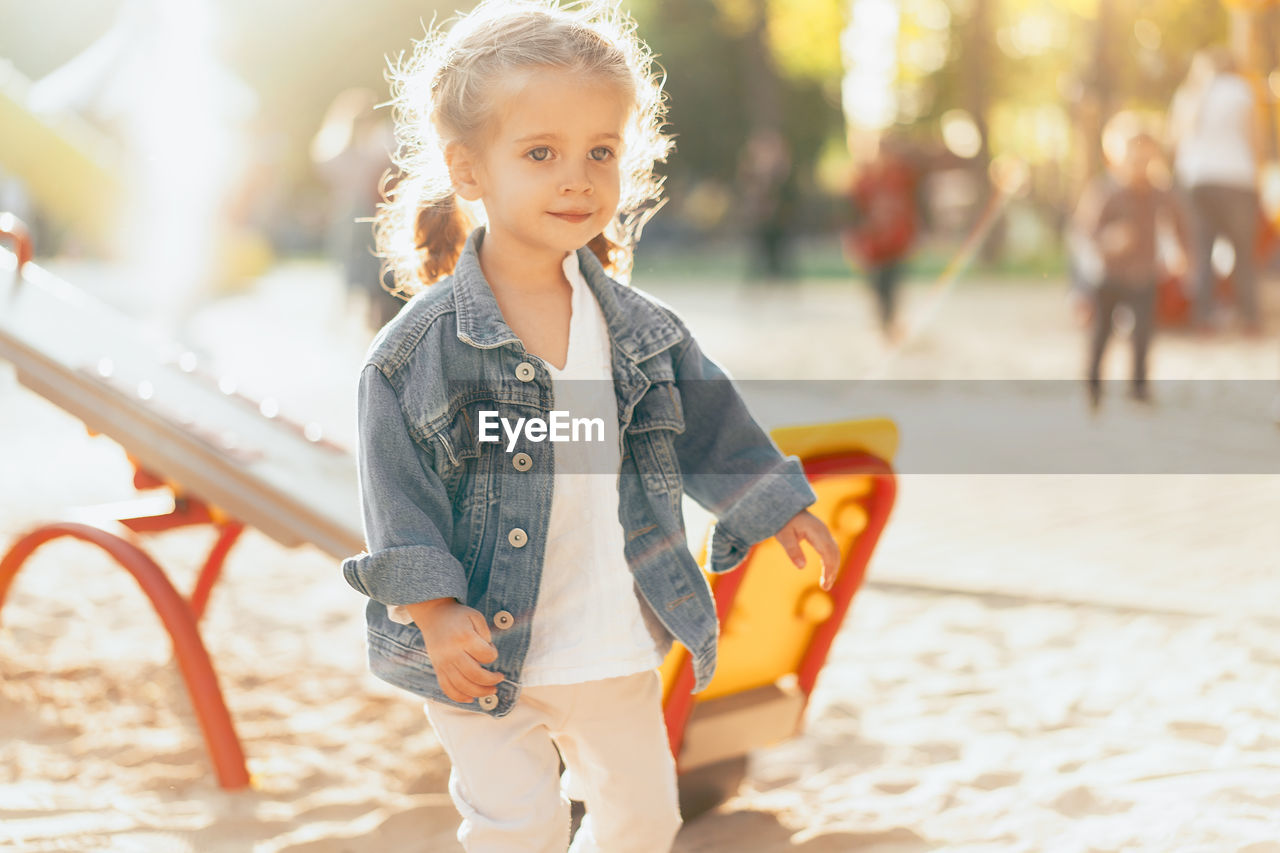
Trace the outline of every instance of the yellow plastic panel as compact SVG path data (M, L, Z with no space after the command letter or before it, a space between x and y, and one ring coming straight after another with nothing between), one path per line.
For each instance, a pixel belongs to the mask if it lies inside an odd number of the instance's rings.
M778 428L771 432L772 437L784 454L799 456L802 460L806 460L839 453L865 452L887 461L892 461L898 446L898 434L896 426L892 420L883 418L868 419Z
M756 546L748 574L742 580L729 617L721 628L716 675L699 698L705 700L774 683L778 678L797 670L818 623L809 617L830 615L832 607L822 604L831 597L821 589L819 561L815 552L806 545L807 566L799 571L776 540L771 539ZM870 488L870 479L866 474L824 478L814 486L820 500L809 509L836 531L835 509L846 506L850 494L865 494ZM835 533L843 553L847 553L853 538Z
M775 539L758 544L747 564L733 571L749 571L737 593L731 613L721 629L716 675L696 700L702 701L771 684L784 675L796 672L816 626L835 609L830 596L820 589L820 569L816 553L805 544L808 566L798 571ZM782 452L805 460L842 453L864 452L891 462L899 444L896 424L886 418L779 428L771 433ZM809 509L830 527L845 558L867 526L867 514L860 501L872 490L873 478L867 474L825 476L813 485L819 501ZM677 643L660 668L665 695L669 695L686 651ZM698 563L706 565L705 540ZM723 576L708 576L713 589Z

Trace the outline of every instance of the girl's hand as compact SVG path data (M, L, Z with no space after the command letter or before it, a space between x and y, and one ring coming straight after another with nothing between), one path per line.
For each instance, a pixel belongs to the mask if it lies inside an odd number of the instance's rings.
M407 606L408 611L423 634L424 643L442 690L448 698L461 703L470 703L478 697L496 693L495 685L506 679L502 673L486 669L481 665L493 662L499 656L482 613L451 598L442 598Z
M824 590L830 590L834 582L840 566L840 554L839 547L825 524L809 511L804 510L792 518L774 537L782 546L797 568L805 568L806 559L800 546L801 539L807 542L818 552L821 561L822 569L821 585Z

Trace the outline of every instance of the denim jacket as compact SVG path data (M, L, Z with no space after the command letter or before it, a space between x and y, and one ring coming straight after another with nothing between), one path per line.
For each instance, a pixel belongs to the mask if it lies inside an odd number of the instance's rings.
M366 609L369 661L374 675L421 696L493 716L505 716L517 700L538 590L553 489L554 443L520 436L514 447L477 440L478 411L494 411L513 424L521 417L547 417L553 408L552 381L544 362L529 352L505 322L478 262L482 227L471 234L452 275L414 297L372 342L360 377L358 467L367 551L342 562L346 582L370 599ZM697 692L705 688L714 672L719 624L708 584L687 545L681 497L686 492L716 517L710 547L710 572L726 572L741 562L753 544L773 536L789 519L817 500L797 458L785 456L752 417L724 370L702 352L686 327L670 307L609 277L589 248L577 250L584 277L596 298L609 329L621 448L618 515L625 534L625 556L639 590L669 635L691 651ZM494 696L462 705L447 698L438 685L418 627L391 621L385 604L408 604L449 596L484 614L499 657L488 667L505 675Z

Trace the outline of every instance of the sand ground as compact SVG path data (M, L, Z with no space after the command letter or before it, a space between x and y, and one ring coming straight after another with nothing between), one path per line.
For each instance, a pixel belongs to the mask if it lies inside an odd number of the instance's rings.
M922 470L902 475L896 511L811 701L804 735L754 755L741 795L683 829L676 850L697 851L1280 851L1280 523L1280 477L1270 474L944 474ZM165 636L128 577L76 543L50 545L18 577L0 629L0 849L162 851L452 851L457 817L444 789L449 767L415 700L365 673L361 598L344 585L332 559L310 548L287 550L251 530L235 548L206 615L205 634L255 777L252 791L228 795L217 788ZM964 280L939 303L924 284L909 289L907 308L933 319L891 360L871 328L867 295L851 283L805 282L783 289L747 289L731 281L638 281L684 313L705 347L740 379L855 379L873 375L919 379L1075 379L1082 343L1057 283ZM322 421L337 441L351 441L355 374L366 337L328 267L281 267L252 290L210 304L192 320L190 338L252 391L275 394L285 413ZM0 366L0 541L69 507L126 498L131 470L118 448L19 386ZM1275 340L1169 337L1156 343L1155 377L1277 380L1280 364ZM209 533L177 530L151 539L153 552L185 588ZM1280 452L1280 431L1259 419L1231 433L1235 450L1273 461ZM1115 399L1100 414L1103 423L1160 424L1162 416ZM113 303L137 302L119 283L65 264L67 276L95 282ZM1203 435L1175 434L1153 439L1170 453L1193 452ZM1065 415L1092 429L1081 408Z

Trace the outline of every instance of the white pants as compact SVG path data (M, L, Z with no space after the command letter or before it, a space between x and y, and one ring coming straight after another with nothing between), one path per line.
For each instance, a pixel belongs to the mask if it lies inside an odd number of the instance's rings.
M661 682L656 669L632 675L573 684L525 687L508 715L496 718L431 701L424 703L427 715L452 764L448 790L463 819L457 837L468 853L564 853L569 844L570 815L569 794L585 803L587 812L569 849L571 853L658 853L669 850L681 825L675 770L661 708ZM568 769L562 786L556 745Z

